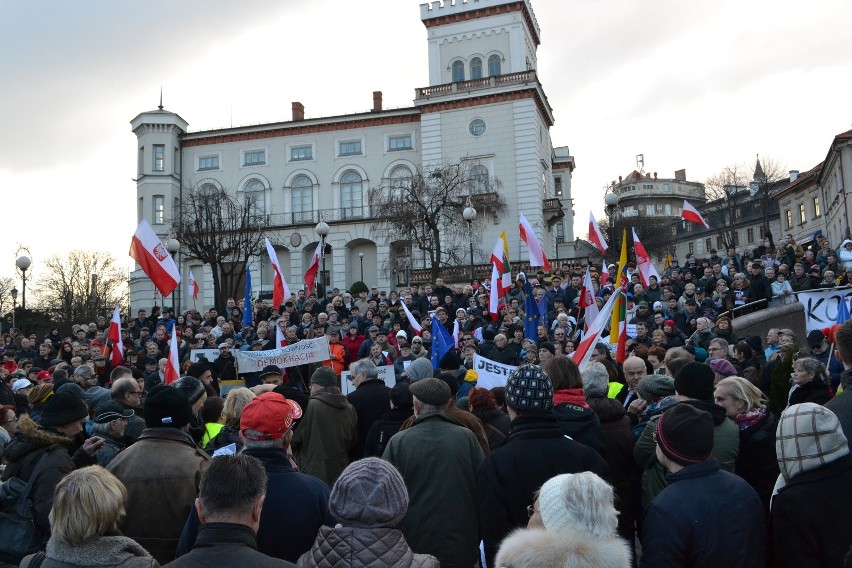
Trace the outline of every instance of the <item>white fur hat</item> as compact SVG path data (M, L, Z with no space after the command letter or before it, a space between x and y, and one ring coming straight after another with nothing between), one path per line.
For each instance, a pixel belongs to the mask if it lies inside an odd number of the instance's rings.
M551 532L566 534L572 534L581 531L599 538L611 537L617 529L617 513L614 506L614 495L612 487L595 474L590 472L558 475L545 482L540 491L539 498L539 505L542 521L546 529Z

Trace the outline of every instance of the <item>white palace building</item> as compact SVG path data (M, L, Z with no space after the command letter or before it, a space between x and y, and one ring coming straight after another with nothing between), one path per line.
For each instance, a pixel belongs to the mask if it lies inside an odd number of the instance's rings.
M226 191L246 194L268 219L265 232L275 247L284 275L294 292L304 286L303 274L319 239L314 229L321 218L330 226L326 267L330 286L344 289L363 274L366 284L389 290L400 286L412 271L425 266L405 242L378 242L370 228L383 212L371 209L367 191L442 163L470 161L482 176L499 180L506 209L498 218L479 219L474 237L478 263L486 263L500 231L507 230L512 260L528 261L527 247L519 245L518 214L521 210L536 231L549 257L554 258L559 243L574 241L571 178L575 163L566 146L554 147L549 134L555 118L536 71L540 31L530 0L443 0L420 5L420 16L427 33L429 86L416 89L412 107L385 111L381 92L373 92L373 108L367 112L307 120L302 103L292 102L292 121L193 132L179 115L161 108L139 114L130 123L138 141L137 199L139 219L146 218L163 241L169 238L171 218L185 191L199 191L209 184ZM185 284L190 268L202 287L198 308L213 305L210 269L178 255L182 278L179 305L190 305ZM131 311L153 305L153 285L137 267L130 278ZM250 265L255 290L271 291L272 270L265 254ZM468 248L467 240L454 246Z

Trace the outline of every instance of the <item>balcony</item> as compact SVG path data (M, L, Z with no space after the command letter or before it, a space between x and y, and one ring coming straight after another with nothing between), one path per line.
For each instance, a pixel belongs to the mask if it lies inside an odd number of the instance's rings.
M556 198L551 198L543 200L543 217L548 226L552 227L556 222L564 217L565 213L560 200Z
M368 220L374 218L368 207L364 206L346 208L315 210L308 211L271 214L265 216L270 229L306 226L312 226L320 222L320 217L329 224Z
M529 70L521 72L502 75L492 76L485 78L451 83L422 88L415 88L415 100L427 99L433 97L444 96L459 93L466 93L500 87L515 85L521 85L531 83L537 84L538 82L535 70Z

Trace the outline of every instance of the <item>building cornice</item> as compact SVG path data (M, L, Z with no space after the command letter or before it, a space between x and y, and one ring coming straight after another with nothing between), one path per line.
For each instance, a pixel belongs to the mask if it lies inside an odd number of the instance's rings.
M549 105L539 88L533 88L504 93L499 93L462 98L443 101L430 101L419 106L424 114L503 103L527 99L533 99L537 106L548 127L552 127L554 121Z
M446 0L442 3L434 2L421 5L421 19L426 29L430 28L515 12L521 13L536 45L540 46L540 29L530 6L525 0L490 6L479 5L480 0Z

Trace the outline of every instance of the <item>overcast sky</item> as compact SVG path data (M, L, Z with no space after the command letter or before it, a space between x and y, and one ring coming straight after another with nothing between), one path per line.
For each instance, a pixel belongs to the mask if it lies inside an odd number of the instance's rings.
M41 259L73 249L104 249L130 268L127 250L135 225L135 141L128 122L138 113L156 108L162 85L165 107L187 119L191 130L289 120L291 101L302 101L308 118L369 110L372 90L384 92L385 108L411 106L415 88L428 85L426 31L419 19L419 0L223 0L29 1L0 0L0 186L7 205L3 215L4 237L0 242L0 276L11 276L19 244L31 249L36 273ZM645 170L670 178L677 169L686 168L688 180L702 181L730 163L754 164L755 154L771 156L788 169L808 170L822 160L834 135L852 128L852 45L848 33L852 4L847 0L826 0L811 5L785 0L690 2L667 0L531 0L541 28L538 74L557 118L551 134L555 145L568 145L578 164L573 177L577 235L585 237L589 209L602 214L604 185L635 168L635 154L645 154Z

